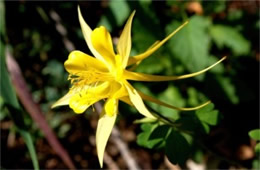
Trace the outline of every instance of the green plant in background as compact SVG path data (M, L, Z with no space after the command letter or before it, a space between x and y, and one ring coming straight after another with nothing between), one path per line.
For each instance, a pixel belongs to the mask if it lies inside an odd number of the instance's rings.
M25 142L28 148L32 161L34 169L39 169L39 166L36 153L33 142L32 136L29 131L28 132L29 127L25 122L25 116L16 96L15 92L11 83L11 82L7 69L5 62L6 64L6 53L5 53L7 49L6 44L5 44L7 40L6 41L5 18L5 8L4 3L2 0L0 3L0 13L1 19L0 17L1 22L0 27L0 34L1 38L0 45L0 65L1 81L0 88L1 110L1 116L3 119L3 110L6 109L13 121L15 126L14 127L15 131L16 131L21 135Z
M256 143L254 150L255 148L255 151L257 159L254 160L252 164L254 164L251 166L255 169L259 169L260 167L260 158L259 160L260 156L260 142L259 144L260 138L260 129L255 129L250 131L249 130L249 134L250 138L257 141L257 145Z
M182 73L188 71L192 72L201 69L211 62L218 61L217 57L211 54L213 49L219 54L223 50L227 50L232 62L236 63L239 61L234 61L233 57L249 55L250 53L251 44L241 33L245 26L240 25L233 27L227 23L214 23L210 16L210 12L217 11L224 11L226 2L222 1L218 1L211 4L207 4L204 9L207 14L203 15L194 15L189 18L190 23L186 26L171 39L164 49L160 50L137 67L137 71L156 74L163 74ZM198 157L202 151L206 149L201 137L210 132L211 127L218 124L221 117L218 110L215 109L213 104L194 112L185 113L177 111L167 110L167 108L157 106L152 103L147 103L150 107L165 116L170 121L165 124L159 121L151 123L147 118L136 122L142 123L141 128L142 132L138 136L137 144L152 149L163 149L171 162L183 165L189 157L199 161L203 159ZM201 76L197 77L197 82L187 83L190 85L185 93L177 85L184 85L180 83L167 85L163 90L156 89L156 85L153 92L143 85L136 84L139 89L153 96L173 104L180 106L187 104L194 106L207 97L202 94L202 90L198 88L194 88L191 84L195 85L201 81L206 82L207 87L205 88L209 96L220 100L229 102L237 106L242 100L252 100L253 98L249 89L243 90L233 82L232 77L237 74L238 68L231 67L228 74L224 66L221 62L219 66L210 70L208 76ZM165 23L166 31L160 24L159 18L156 15L156 9L151 1L140 1L136 3L128 3L124 1L117 3L113 0L109 5L109 9L107 14L114 17L109 20L106 15L102 16L99 25L107 25L112 31L114 26L110 23L116 23L120 26L120 17L124 17L132 9L136 9L138 13L143 16L136 19L133 28L133 55L144 49L153 41L162 34L169 34L173 28L177 28L180 23L176 18L186 20L188 16L185 10L188 3L172 1L167 1L167 5L172 9L179 9L178 13L176 12L171 16L166 12L162 15L173 19ZM238 21L243 15L233 18L229 12L231 22ZM115 7L122 9L125 13L120 13ZM242 93L244 91L250 92L248 94ZM238 83L245 87L243 82ZM237 90L240 89L240 94Z
M83 16L92 28L103 26L110 32L113 44L118 44L124 23L135 9L136 14L132 24L132 44L130 56L136 56L147 49L158 40L169 35L183 23L189 22L161 47L140 63L125 68L129 71L135 71L141 75L151 74L156 75L183 75L198 71L219 60L219 56L228 56L228 60L219 64L205 73L190 79L157 83L143 82L128 80L142 98L148 111L153 115L157 116L156 120L141 117L134 108L124 104L123 102L119 104L120 113L117 118L121 133L125 134L124 130L134 126L138 147L131 142L127 143L133 151L150 153L152 161L151 168L160 168L163 164L163 152L172 163L180 165L182 169L188 167L187 160L191 159L195 162L205 164L207 169L230 168L227 166L259 168L258 150L245 160L238 158L238 148L242 145L246 145L252 148L254 142L250 141L247 131L258 128L258 100L259 85L257 81L259 64L258 36L259 28L259 16L254 13L253 2L223 1L196 1L192 2L184 1L167 1L163 2L151 1L117 1L112 0L106 3L102 2L80 2ZM37 128L29 116L11 110L7 104L8 99L2 96L7 94L3 87L7 90L11 87L6 68L2 67L5 63L2 49L7 47L2 35L8 34L8 42L13 50L15 58L21 67L29 87L36 102L39 103L49 122L66 146L71 157L82 156L82 160L87 161L87 165L83 167L74 159L77 168L92 168L99 165L94 150L90 152L75 148L85 148L95 131L96 115L92 114L92 109L88 109L84 115L74 116L66 106L51 111L51 106L62 94L66 94L69 85L67 81L68 73L64 70L63 63L67 58L69 50L63 44L68 37L76 48L90 54L84 43L84 35L77 20L76 12L67 12L76 10L78 4L71 2L44 4L36 4L28 2L21 2L10 4L6 2L7 14L7 33L2 32L3 21L1 18L1 95L0 101L1 111L1 121L9 121L12 115L20 121L12 120L17 128L22 121L30 127L25 129L26 133L31 133L32 137L36 141L42 140L44 136ZM209 99L213 102L200 109L191 111L182 111L163 106L167 104L181 108L185 107L194 108ZM48 168L46 162L49 157L42 157L43 153L37 149L41 166ZM50 11L54 11L61 16L60 19L54 20ZM71 79L75 85L81 77L72 75ZM17 18L24 20L23 24L10 22ZM109 147L114 145L112 139L106 152L110 155ZM81 132L76 142L70 140L76 137ZM84 140L84 145L78 145L79 140ZM248 133L254 140L258 140L256 136ZM65 33L63 31L58 24L64 25ZM161 155L158 161L154 155ZM103 154L99 153L99 163ZM117 157L113 157L114 161L118 163ZM30 23L25 19L30 16ZM130 124L135 120L138 124ZM8 165L8 160L3 166ZM114 49L110 43L110 49Z
M117 48L118 55L114 53L111 36L104 26L100 26L92 31L83 18L78 6L78 13L80 23L84 37L89 48L96 58L90 56L79 51L74 51L70 53L68 60L64 63L66 70L70 73L69 78L71 81L72 86L69 92L52 106L53 107L64 105L68 105L73 109L75 113L82 113L90 106L102 99L106 99L103 110L100 116L98 123L96 135L97 150L100 166L103 167L103 160L105 148L115 122L118 112L118 101L120 100L136 108L139 112L151 121L158 121L168 125L170 129L164 134L163 138L166 139L166 153L173 163L184 164L183 156L186 156L188 147L184 145L186 141L176 130L170 128L172 126L175 127L175 123L163 117L159 114L153 114L144 106L143 99L169 108L181 111L190 111L199 109L210 103L208 102L196 107L190 108L182 108L173 106L146 95L133 87L129 84L128 80L153 82L162 81L167 81L183 79L193 77L201 74L207 71L223 61L227 57L224 57L214 64L207 68L197 72L180 76L167 76L151 75L140 73L130 71L153 53L183 27L187 24L187 21L161 41L157 41L145 52L136 56L130 57L131 43L131 30L132 22L135 12L131 14L118 41ZM204 116L204 112L198 112L199 117L202 117L202 121L212 122L211 117L215 117L214 113L210 112L213 115ZM134 66L128 70L125 67ZM177 147L178 151L173 152ZM157 138L157 134L153 137ZM178 146L183 145L183 147Z

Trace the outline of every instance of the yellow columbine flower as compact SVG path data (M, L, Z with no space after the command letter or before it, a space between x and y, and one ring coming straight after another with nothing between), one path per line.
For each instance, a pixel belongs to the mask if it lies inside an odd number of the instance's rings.
M84 37L88 46L95 58L88 55L80 51L72 51L69 56L64 65L69 74L69 79L71 82L72 86L68 93L54 104L52 107L64 105L68 105L73 109L75 113L82 113L90 106L102 99L105 99L105 104L99 119L96 134L97 153L101 167L102 167L105 147L115 122L118 111L118 102L120 100L134 107L144 116L152 119L156 119L144 105L143 99L149 101L174 109L183 110L193 110L204 106L210 102L208 102L193 108L178 108L165 103L144 94L136 90L127 80L140 81L167 81L187 78L195 76L207 71L223 60L224 58L211 66L201 71L195 73L179 76L167 76L149 75L130 71L126 69L129 66L140 63L141 61L149 56L161 46L185 25L189 22L186 22L161 41L158 41L154 44L145 52L136 56L130 57L131 43L131 26L135 11L130 16L119 39L117 46L117 53L114 52L111 36L105 27L101 26L92 31L83 18L80 9L78 9L79 20Z

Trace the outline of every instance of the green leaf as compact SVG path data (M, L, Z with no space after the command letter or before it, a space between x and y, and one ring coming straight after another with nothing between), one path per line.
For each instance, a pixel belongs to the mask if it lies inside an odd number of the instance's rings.
M122 1L115 0L111 0L109 4L109 8L111 9L113 15L114 15L116 22L117 26L122 26L130 14L130 9L126 1L127 0L120 0Z
M154 129L158 126L157 124L153 124L145 123L147 124L142 124L141 127L141 129L144 131L140 133L137 137L137 141L138 145L148 148L151 148L149 149L153 148L153 146L157 144L157 143L156 139L155 141L149 141L149 137L151 133L153 130Z
M171 163L176 164L184 165L189 155L190 151L190 145L186 139L183 135L176 131L172 130L167 139L166 142L165 152L168 158Z
M228 12L228 16L227 17L229 21L232 21L241 19L243 16L243 10L235 9L236 10L231 10Z
M26 126L24 122L24 119L22 115L22 112L12 85L6 69L5 60L2 56L6 56L5 55L1 55L1 62L0 60L1 65L0 70L1 68L1 87L0 89L1 97L4 101L4 103L7 107L10 112L9 112L11 117L19 132L23 138L29 150L30 155L33 163L34 169L39 169L37 158L34 147L31 137L30 133L26 131ZM1 49L0 51L2 51L3 47L1 42Z
M9 77L6 66L5 53L5 48L4 44L3 39L0 39L0 73L1 77L0 86L0 96L3 101L4 105L8 108L10 115L13 120L13 121L19 132L23 138L29 150L30 155L33 163L34 169L38 170L39 168L38 162L36 154L32 140L30 133L26 131L26 127L24 122L24 118L23 118L21 109L14 90ZM1 37L5 37L5 26L4 9L5 9L3 1L0 1L1 22L0 27L1 32L0 30Z
M260 143L257 143L255 147L255 152L259 153L260 151Z
M167 64L169 64L169 59L165 57L161 57L160 52L160 51L159 51L154 54L155 55L147 58L148 59L143 60L141 64L134 70L137 72L145 72L147 74L156 74L160 73L165 70L166 67L167 69Z
M189 87L187 90L188 99L187 101L188 105L193 106L197 106L201 104L201 101L205 101L209 99L207 98L206 98L204 94L200 92L195 88L193 87Z
M107 16L108 15L102 15L100 19L100 20L97 25L100 26L104 26L108 31L112 32L113 27L112 26Z
M216 78L218 82L220 85L220 86L226 95L229 100L234 104L238 104L240 99L239 98L237 95L236 88L232 82L230 78L231 77L217 76L216 77Z
M164 92L159 94L158 99L167 103L171 105L179 107L183 107L185 104L185 102L180 93L178 89L175 87L171 85L164 91ZM171 118L171 119L175 120L179 118L179 111L171 109L168 108L157 104L154 105L158 108L156 110L160 113L167 117Z
M206 30L210 23L209 20L204 17L200 16L192 16L189 23L172 38L168 41L170 41L168 45L172 52L174 56L180 60L186 67L189 71L193 72L198 71L204 68L208 65L209 49L209 38L207 34ZM173 21L172 23L168 25L166 30L168 34L174 30L176 27L182 23L176 22L178 21Z
M196 150L193 154L193 160L197 163L203 163L204 159L204 152L203 154L202 150Z
M154 141L158 142L154 145L154 147L159 148L161 148L165 146L165 142L168 135L168 133L170 129L171 128L167 125L163 125L156 127L151 133L148 139L150 141Z
M146 123L147 124L142 124L141 128L143 131L137 137L137 143L141 146L152 149L152 148L156 148L158 149L164 147L165 143L165 141L167 137L170 127L167 125L150 124Z
M252 165L252 169L258 170L259 168L260 170L260 160L259 159L255 159L254 161L253 159Z
M1 76L0 89L0 93L2 97L3 98L5 103L8 104L16 109L20 107L18 101L16 97L16 95L12 86L11 83L7 70L5 63L5 57L4 50L5 52L4 46L2 40L0 43L1 58L0 59L0 72Z
M21 129L18 129L18 131L21 135L25 142L30 154L33 164L33 166L35 170L39 170L39 166L38 162L37 157L34 146L31 135L28 132Z
M198 124L199 126L197 118L191 113L187 113L187 115L183 115L183 113L180 118L174 123L182 125L178 128L181 130L186 131L191 131L191 132L195 131L199 128Z
M253 139L260 141L260 129L256 129L249 131L249 136Z
M214 67L208 71L215 74L219 74L224 73L225 69L224 64L222 63L220 63ZM215 63L220 59L214 56L210 56L208 60L210 64L211 63Z
M218 48L222 49L223 47L227 47L231 49L234 55L238 56L239 55L247 55L250 51L250 42L244 38L242 34L234 28L229 26L221 25L214 25L210 27L210 33L214 41L218 47Z
M208 134L210 132L210 128L208 124L204 122L202 122L202 125L205 133Z
M212 103L196 111L195 113L199 119L201 121L206 123L210 125L216 125L218 123L219 117L219 112L217 110L213 110L214 108L214 104Z
M216 0L212 1L201 1L203 4L203 10L204 10L206 14L211 14L220 13L225 10L227 5L226 1L220 0Z
M0 22L1 20L0 25L0 35L1 35L5 36L6 30L5 31L6 26L5 28L5 22L2 21L5 21L5 8L4 3L2 0L0 3Z

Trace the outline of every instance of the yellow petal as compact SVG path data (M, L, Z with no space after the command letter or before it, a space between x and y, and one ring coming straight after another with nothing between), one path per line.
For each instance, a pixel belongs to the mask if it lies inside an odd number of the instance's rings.
M184 23L180 26L174 31L170 34L164 39L161 41L157 43L156 43L146 51L143 53L139 55L129 58L128 64L126 65L131 65L146 58L156 51L159 48L174 35L185 26L188 22L187 20L185 23Z
M134 106L131 101L129 97L130 96L124 96L126 97L122 97L118 99L120 100L131 106Z
M52 105L51 108L54 108L58 106L67 105L69 104L69 101L72 95L71 93L68 93L65 95Z
M84 38L90 50L95 57L105 63L107 62L105 61L104 60L104 59L96 50L93 46L92 44L91 37L92 30L91 29L85 21L82 16L81 11L79 5L78 8L78 15L80 24Z
M100 61L95 58L92 57L80 51L72 51L69 55L68 60L65 61L64 65L66 69L69 73L77 73L80 71L85 71L90 69L88 68L93 68L104 72L108 71L106 66Z
M154 119L156 119L145 106L141 97L135 89L127 82L126 81L125 85L129 95L130 99L130 100L138 111L143 115L146 117Z
M117 45L117 49L119 54L122 58L122 67L125 68L127 64L130 53L131 47L131 28L132 22L135 12L136 11L133 11L128 20L124 28L120 37Z
M107 31L105 27L101 26L97 28L92 32L91 37L92 44L93 46L109 65L113 64L114 66L115 62L115 53L114 53L112 41L110 33Z
M179 107L173 106L159 100L158 100L155 98L148 96L145 94L139 91L138 92L143 99L151 102L156 103L163 106L176 110L185 111L190 111L199 109L209 104L210 103L212 102L209 101L201 105L194 107L189 108Z
M118 100L114 98L111 98L107 99L107 100L104 107L105 108L105 112L108 116L112 116L117 113L118 107Z
M90 106L100 100L108 97L110 94L109 95L110 89L108 81L99 85L93 86L86 86L88 85L81 87L82 86L72 88L71 91L73 94L70 99L69 104L70 108L72 108L73 109L75 113L82 113Z
M70 108L72 108L75 113L80 114L84 112L87 108L99 100L98 99L94 98L87 99L86 97L82 98L83 97L79 94L76 94L75 96L74 94L69 103Z
M142 81L148 81L152 82L161 81L167 81L183 79L193 77L201 74L207 71L221 62L227 58L225 57L219 60L219 61L208 67L200 71L194 73L178 76L167 76L151 75L140 73L132 72L125 70L124 73L124 77L129 80Z
M102 169L103 165L103 159L106 145L110 135L112 131L113 126L114 126L117 114L113 114L112 116L108 116L108 115L104 113L104 109L100 116L98 123L98 125L96 133L96 139L97 151L99 162Z
M117 83L115 83L112 88L114 89L110 91L114 94L113 95L112 97L114 98L118 98L116 99L121 98L125 96L128 96L128 93L124 85Z

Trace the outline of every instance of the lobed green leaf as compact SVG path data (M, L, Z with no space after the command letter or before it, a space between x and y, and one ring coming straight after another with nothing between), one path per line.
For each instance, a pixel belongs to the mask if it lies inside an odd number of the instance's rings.
M249 131L249 136L253 139L260 141L260 129L256 129Z

